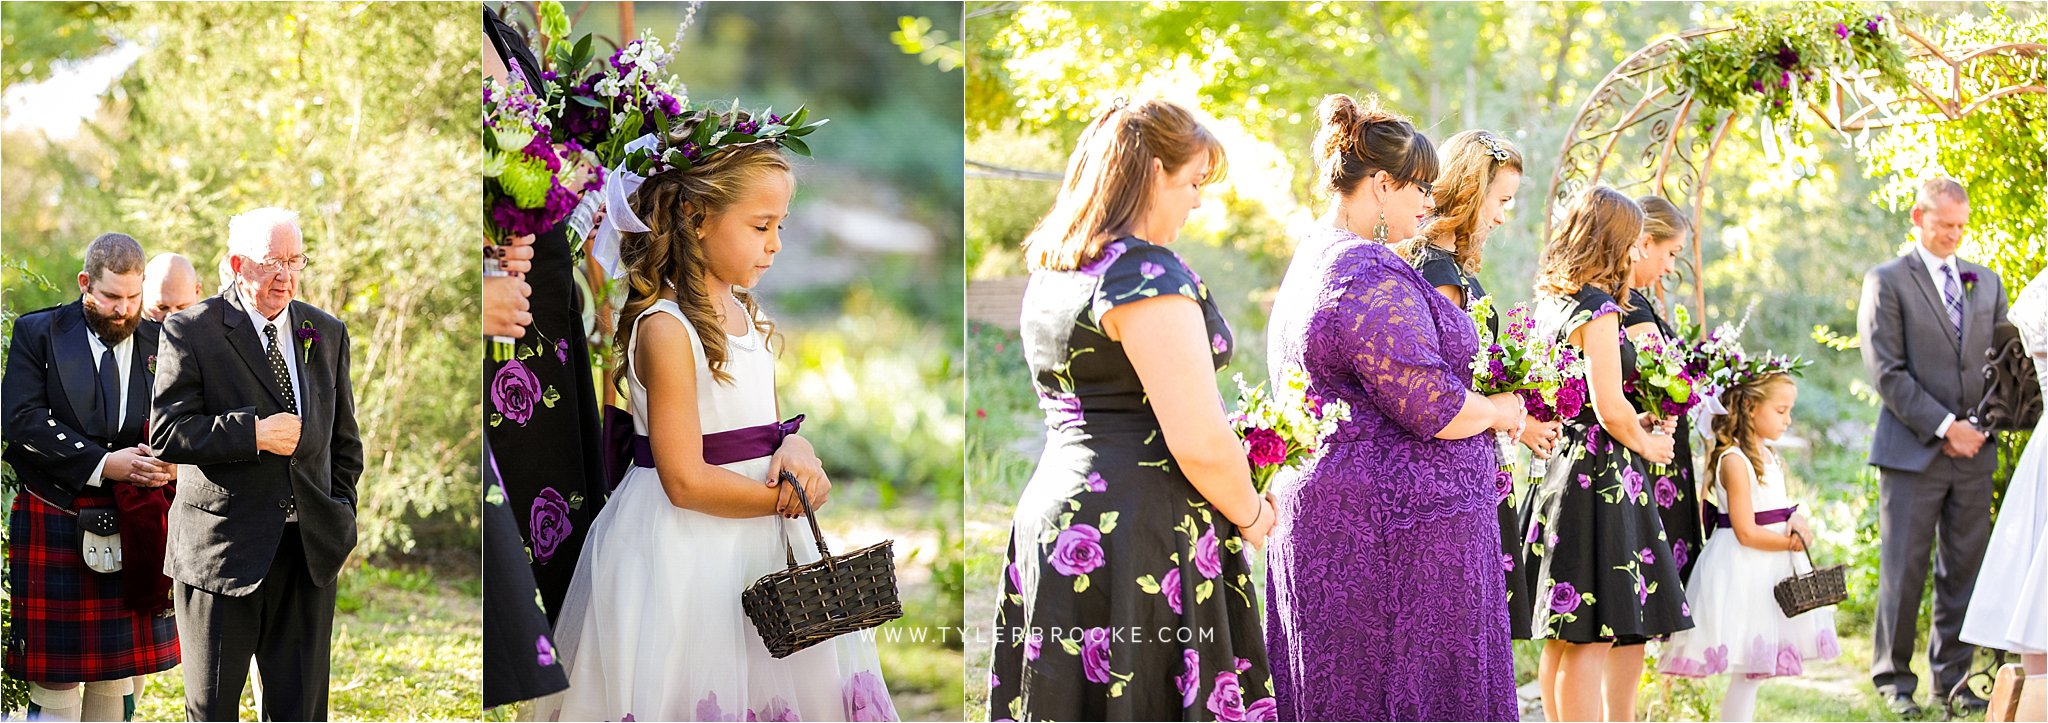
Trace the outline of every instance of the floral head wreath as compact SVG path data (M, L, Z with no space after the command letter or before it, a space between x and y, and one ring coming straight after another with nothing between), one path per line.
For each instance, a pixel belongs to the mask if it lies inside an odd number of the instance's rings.
M1479 142L1484 146L1488 154L1497 162L1509 162L1512 158L1512 154L1502 145L1500 140L1489 134L1481 134L1478 138Z
M624 232L644 233L651 230L631 207L630 196L650 177L676 170L686 170L732 150L759 145L777 145L809 158L810 150L802 138L828 122L828 118L809 122L807 108L801 107L786 117L767 111L754 115L740 109L736 103L723 113L708 107L687 110L673 118L656 108L650 111L658 132L643 135L624 146L624 156L618 167L607 174L602 193L607 216L592 236L591 255L612 279L624 276L624 267L619 263L620 241Z

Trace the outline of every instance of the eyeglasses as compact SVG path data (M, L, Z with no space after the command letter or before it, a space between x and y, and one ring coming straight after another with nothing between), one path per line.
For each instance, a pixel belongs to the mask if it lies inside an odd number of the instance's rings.
M302 254L285 260L265 259L255 259L244 255L244 258L254 262L254 270L259 274L265 276L274 275L287 268L295 272L301 271L309 265L310 258Z
M1408 179L1387 170L1387 176L1395 182L1415 186L1419 188L1425 197L1433 197L1434 193L1434 184L1430 182Z

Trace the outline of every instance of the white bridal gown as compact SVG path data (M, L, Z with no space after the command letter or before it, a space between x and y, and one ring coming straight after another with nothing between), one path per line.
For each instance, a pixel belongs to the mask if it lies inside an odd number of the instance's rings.
M2019 653L2048 653L2048 415L2043 415L2019 459L2000 507L1960 636L1967 643ZM2048 390L2048 274L2039 274L2029 283L2009 310L2008 319L2018 327L2022 343L2034 362L2038 381Z
M786 568L783 537L786 530L800 564L818 559L807 522L772 515L745 519L720 518L672 505L654 469L633 466L593 523L557 623L556 652L566 668L571 688L538 704L539 721L845 721L894 720L896 716L881 674L872 635L846 634L780 660L772 659L740 604L741 591L765 574ZM776 422L773 355L759 331L727 339L729 385L714 382L697 332L673 301L661 300L639 317L665 312L683 321L695 347L699 414L704 434ZM637 376L629 375L630 404L637 433L646 434L647 394ZM761 458L724 466L746 478L765 480L770 460Z

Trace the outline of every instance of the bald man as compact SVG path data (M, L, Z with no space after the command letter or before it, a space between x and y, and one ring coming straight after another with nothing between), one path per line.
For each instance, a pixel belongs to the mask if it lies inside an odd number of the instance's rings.
M168 316L193 305L204 296L193 264L180 254L166 252L153 257L146 265L143 294L143 314L152 320L160 323Z

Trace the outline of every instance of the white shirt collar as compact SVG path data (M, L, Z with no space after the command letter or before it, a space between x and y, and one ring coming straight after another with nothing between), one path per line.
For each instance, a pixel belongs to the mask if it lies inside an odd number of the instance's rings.
M1960 261L1954 254L1945 260L1937 257L1923 245L1915 241L1913 245L1914 251L1920 256L1937 295L1943 294L1946 280L1941 270L1942 264L1947 264L1955 275L1960 293L1961 274Z
M244 298L243 303L245 310L255 327L259 339L264 339L263 327L275 323L278 327L279 341L289 346L289 342L293 337L294 332L292 327L291 312L289 304L282 310L274 320L264 318L257 310L254 303Z

